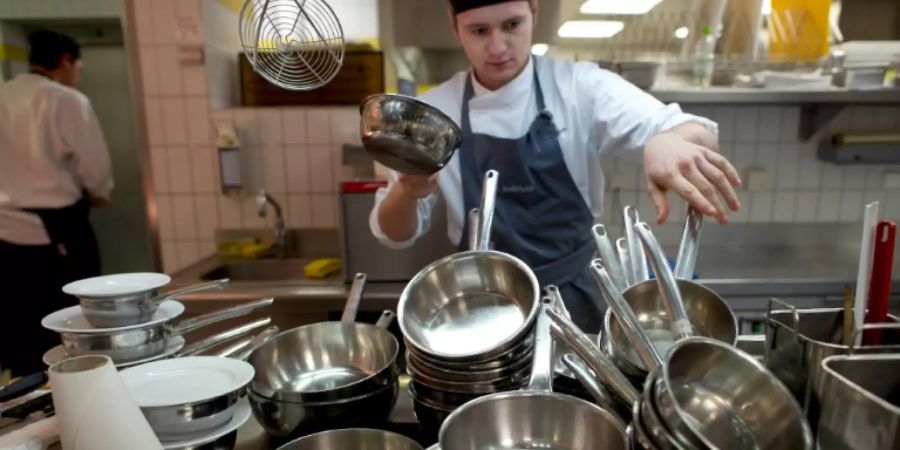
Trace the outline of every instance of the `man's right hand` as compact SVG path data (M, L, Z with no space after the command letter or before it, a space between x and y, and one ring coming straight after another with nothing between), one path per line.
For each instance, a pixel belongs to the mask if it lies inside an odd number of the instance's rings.
M436 191L438 184L438 174L434 174L429 176L410 175L400 173L398 176L396 187L403 195L413 199L419 199L427 197Z

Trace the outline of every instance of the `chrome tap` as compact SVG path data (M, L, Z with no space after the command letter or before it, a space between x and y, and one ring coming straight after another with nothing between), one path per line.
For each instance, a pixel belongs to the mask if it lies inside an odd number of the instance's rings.
M265 189L261 189L256 197L257 208L259 217L266 217L266 206L271 205L274 210L276 215L274 224L275 228L275 242L273 246L274 253L278 257L286 257L286 233L282 207Z

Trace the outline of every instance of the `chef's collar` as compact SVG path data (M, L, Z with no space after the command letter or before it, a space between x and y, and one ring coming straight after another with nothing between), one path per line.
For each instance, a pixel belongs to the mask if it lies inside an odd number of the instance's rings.
M458 14L468 10L496 4L503 3L510 1L525 1L523 0L449 0L450 6L454 14Z
M483 86L476 78L473 71L468 75L472 78L475 101L484 107L495 105L509 106L514 104L520 96L527 96L532 89L534 73L533 65L534 63L534 57L529 57L529 60L522 72L505 85L496 90L491 90Z

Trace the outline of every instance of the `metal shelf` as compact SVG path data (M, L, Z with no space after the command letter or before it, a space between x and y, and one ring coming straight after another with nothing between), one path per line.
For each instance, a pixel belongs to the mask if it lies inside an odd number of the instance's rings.
M822 91L771 90L766 89L714 87L710 88L694 88L654 89L649 92L663 102L674 102L686 104L737 104L744 105L751 104L762 105L766 104L785 105L832 104L849 105L861 104L868 105L900 105L900 89L860 90L835 89Z

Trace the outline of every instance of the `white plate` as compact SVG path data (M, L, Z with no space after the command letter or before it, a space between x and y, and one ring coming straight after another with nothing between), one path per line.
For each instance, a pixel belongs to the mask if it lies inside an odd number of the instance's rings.
M251 417L251 408L247 399L243 398L234 406L232 419L228 424L217 430L206 435L188 440L178 441L168 441L162 443L164 449L171 450L206 444L214 441L236 430L246 422Z
M123 370L121 374L123 381L140 407L152 407L171 406L208 400L240 389L249 384L255 373L253 366L246 362L234 359L211 356L191 356L153 362Z
M128 273L100 276L74 281L67 284L61 289L66 293L75 296L96 297L111 297L135 294L160 288L170 283L171 279L168 275L158 273L147 272L143 273Z
M119 364L115 364L116 368L122 369L166 358L173 355L185 346L185 339L180 336L175 336L170 338L164 351L157 355L140 360ZM43 357L43 361L48 367L69 357L62 345L59 345L44 353Z
M173 319L181 315L184 311L184 305L174 299L162 302L150 321L145 323L113 328L98 328L91 325L83 315L81 307L77 305L59 310L44 317L41 322L43 327L60 333L86 333L123 331L131 329L143 328L159 324Z

